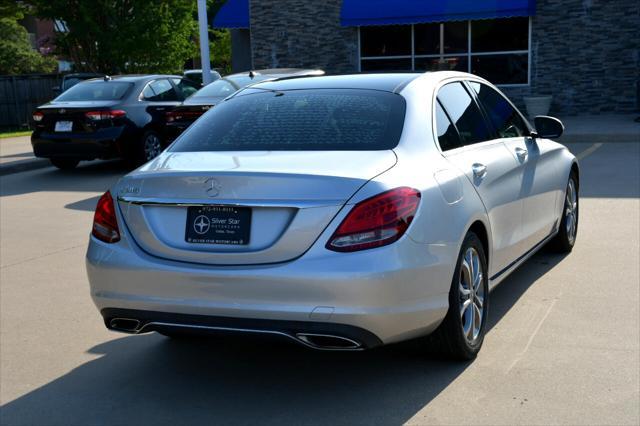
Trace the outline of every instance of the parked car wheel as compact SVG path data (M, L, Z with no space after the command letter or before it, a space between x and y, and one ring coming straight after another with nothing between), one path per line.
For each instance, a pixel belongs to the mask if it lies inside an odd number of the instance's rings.
M67 158L51 158L50 161L56 168L63 170L69 170L73 169L79 164L79 160Z
M569 178L567 185L563 210L558 233L550 242L549 246L553 250L560 253L567 253L571 252L574 246L577 235L579 215L579 205L578 182L576 173L572 172Z
M143 162L147 162L155 158L162 152L163 148L162 140L159 134L152 130L148 130L143 134L142 143L142 154L141 158Z
M453 278L449 295L449 309L444 320L434 334L435 341L442 345L442 349L454 359L465 360L470 360L475 358L482 345L486 329L486 320L488 312L489 298L487 268L486 258L482 242L473 232L469 232L465 238L459 255Z

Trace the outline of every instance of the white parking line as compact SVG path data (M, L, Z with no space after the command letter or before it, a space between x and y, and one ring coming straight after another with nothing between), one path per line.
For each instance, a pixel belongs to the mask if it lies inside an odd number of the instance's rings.
M603 143L594 143L593 145L580 153L575 157L579 160L582 160L593 153L603 145Z

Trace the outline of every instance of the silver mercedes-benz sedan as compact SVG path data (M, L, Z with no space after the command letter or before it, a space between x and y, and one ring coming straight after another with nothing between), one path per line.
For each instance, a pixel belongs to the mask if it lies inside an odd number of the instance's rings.
M191 333L256 333L282 336L315 349L356 350L431 335L456 359L472 359L481 347L486 330L491 290L546 243L567 253L575 243L578 221L579 168L576 159L565 147L548 139L560 137L564 126L553 117L535 117L535 129L498 89L479 77L459 72L435 72L423 74L390 74L308 77L258 83L234 94L201 117L160 156L120 180L98 203L87 255L87 267L92 297L109 329L130 333L157 332L173 337Z

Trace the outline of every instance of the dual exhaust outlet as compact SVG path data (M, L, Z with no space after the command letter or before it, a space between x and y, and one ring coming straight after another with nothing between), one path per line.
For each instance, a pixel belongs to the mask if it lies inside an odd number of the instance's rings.
M345 337L327 334L311 333L292 333L274 330L258 330L210 326L148 322L143 324L140 320L128 318L114 318L109 321L109 329L128 333L137 334L152 331L157 328L170 328L197 331L208 330L212 331L233 332L256 333L277 335L287 337L303 345L314 349L323 350L351 351L364 349L361 343L355 340Z

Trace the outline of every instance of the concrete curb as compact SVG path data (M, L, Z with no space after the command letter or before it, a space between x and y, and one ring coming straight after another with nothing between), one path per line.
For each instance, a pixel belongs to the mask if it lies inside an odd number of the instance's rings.
M46 159L34 158L35 159L20 160L2 164L0 164L0 176L3 176L11 174L34 170L43 168L51 166L50 161Z

